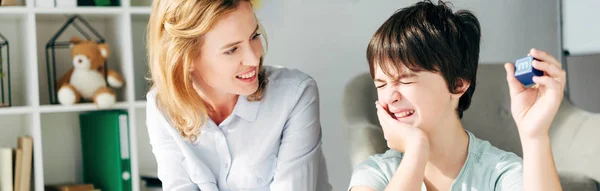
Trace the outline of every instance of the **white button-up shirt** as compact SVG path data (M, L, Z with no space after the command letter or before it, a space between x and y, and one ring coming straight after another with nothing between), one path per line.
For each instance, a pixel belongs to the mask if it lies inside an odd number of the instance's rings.
M232 113L218 126L209 118L196 142L191 143L184 140L180 134L174 129L156 105L156 89L152 89L147 95L147 124L152 151L158 163L158 177L162 182L164 190L200 190L204 191L229 190L318 191L331 190L321 146L322 138L319 113L319 95L317 85L311 77L297 70L270 66L264 66L268 73L268 82L261 101L249 102L245 96L240 95Z

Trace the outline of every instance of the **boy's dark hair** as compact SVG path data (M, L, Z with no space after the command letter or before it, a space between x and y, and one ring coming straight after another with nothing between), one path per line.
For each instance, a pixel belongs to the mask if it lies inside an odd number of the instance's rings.
M425 71L440 73L448 84L449 92L456 93L456 88L461 83L460 79L470 83L470 87L459 100L457 111L459 118L462 118L462 113L469 108L476 84L476 76L479 58L481 32L478 19L469 11L461 10L455 13L445 3L440 0L437 6L430 1L423 1L395 12L376 32L369 43L367 50L367 57L371 74L373 78L375 66L379 66L386 75L393 76L394 72L400 72L404 66L414 72Z

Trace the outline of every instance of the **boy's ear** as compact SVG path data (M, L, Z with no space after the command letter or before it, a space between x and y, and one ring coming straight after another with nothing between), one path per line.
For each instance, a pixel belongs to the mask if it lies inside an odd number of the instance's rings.
M454 87L454 91L453 96L457 96L457 98L459 98L467 91L470 86L470 82L467 81L463 79L459 78L460 79L457 79Z

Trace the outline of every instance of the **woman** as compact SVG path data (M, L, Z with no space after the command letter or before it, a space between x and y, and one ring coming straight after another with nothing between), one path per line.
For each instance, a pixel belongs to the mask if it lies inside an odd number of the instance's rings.
M533 49L528 53L539 60L533 62L533 67L545 72L545 76L532 78L538 84L531 88L526 88L514 77L514 65L509 63L505 65L510 93L512 115L517 125L521 142L523 146L524 160L515 154L496 148L487 141L479 139L464 129L460 120L464 111L468 109L475 90L481 32L479 21L472 13L463 10L455 13L441 1L437 6L428 0L395 12L374 34L367 48L367 58L379 99L374 105L388 145L391 149L384 153L370 157L355 168L348 189L354 191L387 190L403 190L410 191L421 190L538 191L561 190L560 183L552 156L548 131L562 99L566 77L557 60L545 52Z
M148 28L148 53L152 87L147 96L147 125L153 152L158 163L158 176L165 190L238 190L242 189L261 190L330 190L321 148L321 134L319 112L319 97L317 85L311 77L299 71L280 67L263 66L263 47L260 37L263 33L253 11L251 2L247 0L198 0L192 1L170 0L155 0Z

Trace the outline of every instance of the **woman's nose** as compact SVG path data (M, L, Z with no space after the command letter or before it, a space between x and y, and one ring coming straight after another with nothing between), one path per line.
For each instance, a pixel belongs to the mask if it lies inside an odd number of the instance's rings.
M252 66L258 66L260 62L261 52L261 50L255 50L254 51L255 47L250 46L245 53L244 62L243 60L243 65Z

